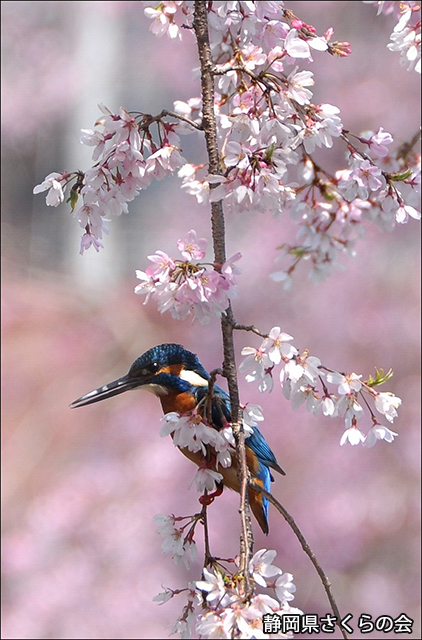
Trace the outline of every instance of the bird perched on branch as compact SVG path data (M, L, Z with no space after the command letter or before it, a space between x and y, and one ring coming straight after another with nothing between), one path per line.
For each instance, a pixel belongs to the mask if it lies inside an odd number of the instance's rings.
M166 343L151 348L134 361L127 374L84 395L73 402L69 407L76 408L106 399L132 389L138 388L147 390L159 397L164 414L174 412L183 415L198 409L206 425L220 431L231 422L231 410L229 396L222 388L212 383L211 378L196 356L179 345ZM272 479L270 468L285 476L269 446L257 427L253 426L245 440L247 464L252 479L269 492ZM216 454L211 445L206 445L205 450L192 451L185 447L179 447L182 453L202 468L206 467L220 473L223 477L212 497L221 493L224 486L239 492L239 482L237 474L237 464L235 452L231 453L232 465L225 467L219 465L216 470ZM268 534L268 499L260 493L249 488L249 500L252 511L264 533Z

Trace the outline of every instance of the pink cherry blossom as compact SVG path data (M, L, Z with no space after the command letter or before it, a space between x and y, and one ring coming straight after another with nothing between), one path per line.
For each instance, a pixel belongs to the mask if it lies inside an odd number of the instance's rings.
M377 423L371 428L367 434L363 443L363 447L373 447L378 440L383 440L389 443L393 442L394 438L399 435L388 428Z
M206 239L197 239L195 230L191 230L185 241L179 240L178 247L185 261L174 259L164 252L158 251L147 258L154 264L147 267L146 271L136 270L136 276L143 283L135 287L135 294L146 294L145 305L152 296L158 303L158 310L162 313L169 310L174 318L183 319L192 313L203 324L207 324L214 315L218 316L226 310L230 300L237 295L235 276L241 271L233 264L241 258L240 252L229 258L218 270L217 266L212 268L190 261L194 258L199 259L205 255Z
M48 193L46 199L46 204L49 206L57 206L64 201L64 191L62 183L65 180L66 174L62 174L55 172L48 175L42 183L34 187L33 192L35 194L48 190Z
M288 84L287 95L292 98L301 105L308 104L312 96L312 92L304 87L312 86L316 83L313 78L313 73L310 71L303 71L297 72L298 67L296 67L289 75L287 79Z
M292 359L297 353L296 347L287 343L294 339L288 334L281 331L280 327L274 327L269 331L269 336L262 344L261 348L267 351L270 359L274 364L279 364L282 358Z
M379 130L376 134L372 134L368 141L370 147L371 153L379 157L384 157L389 154L389 150L387 146L393 143L393 138L391 134L385 131L381 126Z
M400 398L389 392L378 392L375 397L375 406L378 411L386 417L389 422L393 422L397 415L397 410L402 402Z
M178 249L181 251L182 255L186 260L190 260L195 259L200 260L205 257L205 252L207 245L207 240L203 238L197 238L196 230L190 230L187 235L185 241L179 240L177 244Z
M276 551L263 549L255 553L250 562L249 569L253 578L260 586L265 587L267 586L266 578L270 578L280 574L281 570L272 564L272 562L276 555Z
M360 380L363 376L353 373L346 375L341 374L337 372L332 372L328 373L326 377L328 382L338 385L337 392L341 395L345 395L356 392L359 392L362 387Z
M288 34L285 40L284 46L289 56L296 58L310 58L310 51L309 44L303 39L299 37L297 29L291 29Z

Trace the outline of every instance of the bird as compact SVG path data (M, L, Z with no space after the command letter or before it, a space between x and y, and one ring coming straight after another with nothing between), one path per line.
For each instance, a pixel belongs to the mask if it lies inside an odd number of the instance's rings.
M206 418L208 425L219 431L231 421L231 408L229 394L216 384L212 385L212 399L208 398L210 375L205 369L195 354L185 349L182 345L173 343L164 343L149 349L134 361L127 374L82 396L71 403L70 408L77 408L104 400L132 389L143 389L151 392L160 399L164 414L175 412L181 415L190 412L201 405L203 413L207 410ZM245 438L247 464L252 479L269 493L273 479L270 469L286 475L259 429L253 425L251 434ZM248 492L250 507L264 534L269 534L269 501L263 494L250 488ZM218 466L218 471L223 477L214 495L219 495L225 487L240 492L240 487L237 472L236 456L233 451L231 467ZM179 448L183 454L200 467L205 465L215 471L215 455L207 444L207 458L202 451L192 452L187 447Z

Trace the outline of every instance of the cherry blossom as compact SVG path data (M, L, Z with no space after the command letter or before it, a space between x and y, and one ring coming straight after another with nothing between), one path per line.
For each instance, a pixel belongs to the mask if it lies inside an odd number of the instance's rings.
M102 115L97 121L95 130L83 129L80 140L84 144L93 148L92 158L96 164L85 172L63 173L49 174L43 183L34 188L34 194L49 189L46 202L50 206L58 206L64 199L64 188L74 179L69 200L75 217L84 231L81 241L81 254L92 245L97 251L102 245L103 232L108 233L109 229L105 224L108 216L117 216L128 212L128 203L134 199L142 189L147 188L154 179L159 180L173 173L185 163L178 148L179 138L175 131L175 126L159 121L161 127L160 146L151 143L150 137L140 135L144 120L144 115L134 117L121 107L117 114L100 103ZM77 201L81 202L75 211Z
M203 573L203 578L205 579L196 582L196 589L207 592L206 599L207 601L212 603L214 601L222 606L226 606L232 600L226 590L226 588L222 574L218 571L208 571L204 566Z
M362 385L360 381L363 375L358 375L353 373L346 375L336 372L332 372L327 374L326 378L328 382L339 385L337 391L340 395L350 394L351 393L360 391Z
M279 364L282 358L290 359L297 354L297 349L288 343L294 338L288 334L281 331L280 327L273 327L269 333L269 337L264 340L262 347L263 349L267 350L269 359L275 364Z
M288 75L287 80L288 86L287 95L295 100L300 105L308 104L312 95L311 91L305 87L314 85L313 74L311 71L303 71L297 72L298 66Z
M348 428L354 425L363 415L363 408L357 399L356 394L351 393L341 396L337 401L335 407L336 413L344 418L346 427Z
M64 191L62 183L66 181L66 174L62 174L55 172L48 174L42 183L34 187L33 192L35 194L48 190L48 193L46 197L46 204L49 206L57 206L64 201Z
M284 248L282 257L294 259L288 267L272 274L272 279L281 282L284 289L291 289L296 265L308 263L310 280L319 282L330 276L335 268L344 268L337 258L342 254L354 257L356 241L363 237L368 220L389 231L397 224L420 218L417 194L420 183L419 158L415 153L404 159L393 154L393 136L380 127L378 132L351 137L344 129L339 110L335 105L310 103L314 81L312 71L300 67L312 61L311 51L343 57L351 53L348 43L331 42L333 31L330 26L323 35L284 8L283 3L259 2L209 4L208 11L212 51L220 74L215 102L218 141L227 171L224 176L205 176L205 164L193 165L185 161L180 152L178 134L196 131L192 124L201 125L201 99L196 97L175 101L174 113L183 119L178 123L170 123L164 116L156 119L146 114L132 115L122 108L116 113L99 104L102 113L94 129L83 129L81 143L93 147L94 167L77 177L70 200L73 209L78 198L82 199L77 218L84 231L81 241L81 254L91 245L98 251L103 245L103 235L108 232L107 219L128 212L128 203L155 180L160 180L178 171L184 191L195 197L200 205L223 199L227 213L253 210L277 214L283 209L299 224L298 244ZM171 311L173 317L183 318L192 313L204 323L214 311L218 314L227 302L219 286L218 277L209 273L208 288L196 278L189 278L180 289L170 282L158 292L153 281L141 276L147 296L160 294L159 311ZM388 11L397 17L391 48L397 48L408 65L417 67L420 54L420 26L416 19L418 3L406 2ZM182 26L192 26L193 2L165 2L145 7L144 12L151 21L151 30L159 36L166 34L173 39L182 39ZM349 148L349 169L339 169L331 179L314 164L311 156L317 147L331 148L335 138L342 138ZM75 174L53 173L35 191L48 190L47 204L55 206L63 202L63 190ZM372 158L354 146L354 139L367 146ZM97 205L96 214L83 215L85 205ZM151 131L151 122L158 122L159 136L155 141ZM192 290L203 304L208 299L209 309L192 300ZM293 166L303 181L298 183L291 176ZM388 172L379 163L384 160L388 165ZM200 259L198 253L185 259ZM319 189L322 198L314 197ZM398 191L396 181L403 183Z
M185 241L179 240L177 246L181 252L183 257L187 260L195 259L200 260L204 258L206 252L207 240L203 238L197 238L196 230L190 230L187 235Z
M280 602L288 602L294 599L294 594L296 590L296 587L293 582L293 575L289 573L282 573L278 577L276 581L274 586L276 595Z
M157 602L161 605L168 601L169 600L174 596L174 591L170 589L165 589L165 591L160 593L153 597L153 601Z
M392 42L386 46L391 51L396 51L400 52L400 63L406 66L408 70L415 69L419 74L421 71L421 27L420 16L417 20L417 13L420 12L420 3L413 1L406 1L398 3L394 2L387 2L368 0L364 0L364 4L374 4L378 6L377 15L382 13L389 14L393 14L397 21L390 38ZM416 16L413 21L412 16Z
M389 392L378 392L374 387L391 377L391 372L385 376L381 374L374 380L370 378L365 382L362 374L350 373L343 373L326 368L319 358L310 354L308 350L301 352L291 343L294 338L277 327L272 328L259 347L244 347L240 353L245 357L239 367L239 371L244 374L247 382L258 382L260 392L273 390L273 370L280 366L279 375L283 396L289 400L294 408L304 405L309 413L316 415L321 411L323 417L343 417L345 429L340 441L341 446L347 442L352 445L363 444L371 447L379 438L391 443L397 434L377 423L368 430L367 437L357 426L358 421L362 420L364 413L364 406L369 406L369 401L373 401L375 408L391 422L397 417L397 410L402 400ZM262 414L260 407L254 410L253 422L246 415L248 404L244 410L245 422L255 424ZM366 403L361 402L360 398L365 393ZM327 385L335 385L335 391L331 391ZM374 415L371 410L371 417L374 423Z
M402 224L407 222L409 216L419 221L421 217L421 212L417 211L415 208L410 205L403 205L397 207L395 216L398 223Z
M260 391L271 391L273 387L272 369L273 365L267 353L260 349L255 349L252 347L245 347L242 351L242 355L247 355L246 359L240 364L239 369L240 372L247 372L245 377L248 382L259 381L259 387Z
M310 48L308 42L299 37L297 29L291 29L288 34L285 40L284 46L288 55L294 58L310 58Z
M195 482L198 492L203 493L206 491L210 493L214 492L216 490L217 484L222 482L223 478L222 474L214 470L204 467L197 470L190 486Z
M188 601L172 630L173 633L179 633L184 637L215 638L229 638L233 637L252 638L265 638L269 636L263 633L262 626L262 616L269 613L281 616L291 614L302 615L302 610L290 606L289 602L293 597L295 589L291 574L283 574L283 581L279 580L277 588L277 599L267 594L257 593L246 603L241 596L236 576L229 573L223 567L215 566L210 569L204 568L203 573L203 579L189 584L188 591ZM166 590L162 596L167 598L167 592L172 590Z
M202 417L194 413L184 416L180 416L176 413L172 412L165 415L161 420L166 423L160 431L160 435L163 437L172 433L174 445L182 448L186 448L190 451L195 452L201 451L205 456L206 452L206 445L211 445L219 450L225 447L226 442L222 436L213 428L209 427L202 422Z
M386 427L377 423L368 431L362 446L368 447L372 447L379 440L384 440L387 442L391 443L398 434Z
M256 583L263 587L267 586L266 578L271 578L281 573L280 569L272 564L272 563L277 553L273 550L262 549L255 553L250 562L249 570Z
M241 254L237 253L220 265L210 268L203 264L190 261L204 257L207 241L203 239L197 239L195 230L190 230L186 239L178 241L178 247L185 259L184 261L171 258L168 254L160 250L147 258L154 264L147 267L146 271L136 270L136 277L142 282L135 289L135 294L146 295L145 305L152 296L157 302L159 312L171 311L173 318L183 319L192 314L203 324L208 323L213 315L219 316L227 309L230 300L238 294L234 277L241 272L234 263L241 258Z
M166 34L172 39L176 38L181 39L182 37L179 26L175 21L177 15L177 18L182 11L186 2L174 0L172 1L165 0L158 5L153 5L157 8L147 7L144 10L145 16L153 21L149 29L158 37L161 37Z
M153 517L157 528L157 532L164 537L162 545L163 553L168 553L172 554L173 559L178 565L182 560L188 570L190 565L196 558L196 544L189 534L185 535L184 530L191 522L190 517L188 523L181 527L176 527L176 522L183 520L171 516L157 515Z
M263 588L270 588L274 590L274 597L266 593L255 593L248 602L244 601L239 589L240 585L236 572L232 573L217 563L209 569L205 567L202 573L202 579L195 582L196 591L203 597L196 600L190 595L190 610L193 614L191 633L201 638L228 638L232 637L261 638L269 637L262 631L262 615L269 613L276 613L280 616L295 612L299 614L303 613L298 609L290 607L289 602L293 599L296 588L291 574L282 574L281 569L272 564L276 554L274 550L261 549L255 553L250 563L250 568L256 585ZM182 614L179 620L186 619L186 615Z
M375 134L370 131L369 136L368 143L371 153L379 157L385 157L389 154L389 150L387 146L393 143L393 138L391 134L385 131L380 127L379 131ZM365 133L362 135L365 136L369 134Z
M347 442L354 446L365 442L365 436L357 427L352 425L352 426L345 430L342 436L340 441L340 445L343 446Z
M395 396L389 392L379 392L375 397L375 406L378 411L386 417L389 422L393 422L397 415L397 409L401 404L401 399Z
M246 436L250 435L254 432L251 427L257 426L259 422L263 421L264 419L262 408L260 405L252 404L248 403L248 404L242 407L243 425Z

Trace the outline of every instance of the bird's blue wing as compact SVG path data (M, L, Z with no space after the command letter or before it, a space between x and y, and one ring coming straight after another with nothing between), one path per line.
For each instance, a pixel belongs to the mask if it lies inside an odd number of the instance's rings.
M271 482L273 479L270 472L268 467L264 464L260 464L258 474L253 478L262 481L262 486L267 492L271 492ZM268 521L269 503L268 499L264 496L262 496L262 508L264 512L268 528Z
M278 463L275 456L266 441L264 437L256 426L255 426L251 435L247 437L245 443L256 455L260 463L275 470L284 476L285 473ZM213 391L212 416L212 422L218 430L224 426L225 421L231 422L231 409L229 396L224 390L215 384ZM204 398L208 390L207 387L201 387L196 389L196 396L198 401ZM269 477L272 479L270 473Z
M274 469L283 475L286 473L281 468L278 463L275 456L269 446L264 437L256 426L255 426L251 435L246 438L246 445L252 449L256 455L260 463Z

